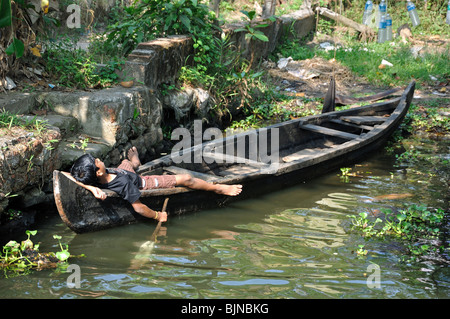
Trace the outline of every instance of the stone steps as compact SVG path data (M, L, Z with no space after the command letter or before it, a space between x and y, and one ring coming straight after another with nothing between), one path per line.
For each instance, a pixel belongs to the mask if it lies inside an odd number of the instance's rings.
M30 120L36 119L45 122L48 128L60 130L61 138L58 144L58 156L60 159L62 168L70 167L71 164L79 157L86 153L91 153L93 156L101 158L105 157L111 149L111 146L101 138L94 138L87 135L82 131L79 121L75 118L71 116L67 116L56 114L46 114L48 115L37 116L25 115L23 119Z

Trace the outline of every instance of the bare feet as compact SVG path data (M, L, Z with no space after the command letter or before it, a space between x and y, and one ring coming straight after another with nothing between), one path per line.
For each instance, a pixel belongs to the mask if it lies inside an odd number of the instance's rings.
M226 195L231 196L235 196L239 195L242 191L242 185L232 185L220 184L216 184L216 188L215 192L218 194Z
M132 146L128 151L128 158L132 164L134 170L138 170L137 169L141 164L141 163L139 159L139 155L137 150L136 147Z
M233 185L221 184L215 184L209 183L199 178L195 178L188 174L177 174L179 175L174 175L176 179L176 186L183 186L187 187L191 189L199 190L210 191L214 192L218 194L230 196L235 196L239 195L242 191L242 185L237 184Z

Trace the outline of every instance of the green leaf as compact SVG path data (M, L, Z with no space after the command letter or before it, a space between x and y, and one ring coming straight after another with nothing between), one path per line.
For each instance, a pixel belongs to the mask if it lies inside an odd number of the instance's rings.
M24 50L24 43L20 40L16 38L15 37L12 43L11 43L5 51L8 55L10 55L15 54L17 58L19 58L23 56Z
M249 12L245 10L241 10L240 12L244 14L248 19L249 17Z
M60 251L55 254L57 258L61 261L65 261L66 260L70 257L70 253L67 251Z
M178 18L180 18L180 20L185 26L189 31L191 27L190 23L190 20L186 15L182 15Z
M260 40L264 42L268 42L269 40L267 36L263 34L255 33L254 32L254 37L255 37Z
M250 20L253 20L254 19L256 15L256 11L252 10L252 11L247 12L247 14L246 14Z
M264 74L264 71L260 71L260 72L255 73L251 75L251 78L255 78L259 77Z
M11 10L11 5L10 0L0 0L0 28L8 26L10 26L12 21Z
M36 235L37 231L37 230L30 231L32 230L30 230L26 230L26 234L28 235L32 235L32 236Z

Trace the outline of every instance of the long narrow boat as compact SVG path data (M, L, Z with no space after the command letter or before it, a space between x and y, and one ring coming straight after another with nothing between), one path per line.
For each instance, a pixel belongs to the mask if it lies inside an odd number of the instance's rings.
M142 165L137 172L142 175L169 174L187 174L215 183L243 185L243 192L238 196L226 196L204 191L196 191L181 187L169 189L158 189L142 191L140 200L154 210L160 210L166 197L170 199L167 209L169 216L223 206L233 201L256 196L296 184L337 168L359 161L371 152L380 148L401 123L408 111L414 92L415 82L411 82L399 97L369 105L295 119L252 131L216 139L190 147L180 148L170 154ZM61 218L69 228L78 233L90 232L140 221L144 219L133 210L131 205L120 198L116 193L106 190L107 197L104 201L96 199L91 193L70 180L61 171L54 171L54 191L55 201Z

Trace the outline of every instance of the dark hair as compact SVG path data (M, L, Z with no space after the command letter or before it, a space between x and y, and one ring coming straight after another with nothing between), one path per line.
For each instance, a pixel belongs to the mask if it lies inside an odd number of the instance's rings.
M89 185L97 185L97 179L96 172L98 169L95 164L95 158L90 154L85 154L76 160L71 168L70 173L76 180L84 184Z

